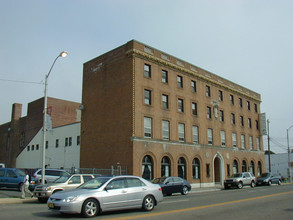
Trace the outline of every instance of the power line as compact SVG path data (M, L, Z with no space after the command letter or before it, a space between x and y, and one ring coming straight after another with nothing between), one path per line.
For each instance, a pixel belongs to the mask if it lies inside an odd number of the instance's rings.
M4 81L11 82L20 83L35 84L43 84L42 80L41 82L24 81L16 80L2 79L0 79L0 81Z

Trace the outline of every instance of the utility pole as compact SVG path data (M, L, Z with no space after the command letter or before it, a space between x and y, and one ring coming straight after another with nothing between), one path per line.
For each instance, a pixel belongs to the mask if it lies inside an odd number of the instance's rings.
M291 166L290 155L291 153L289 143L289 131L293 126L293 125L291 126L287 129L287 138L288 152L288 179L290 183L291 181Z
M270 121L268 119L267 121L268 135L268 156L269 168L269 172L271 172L271 167L270 152L270 142L269 129L269 125Z

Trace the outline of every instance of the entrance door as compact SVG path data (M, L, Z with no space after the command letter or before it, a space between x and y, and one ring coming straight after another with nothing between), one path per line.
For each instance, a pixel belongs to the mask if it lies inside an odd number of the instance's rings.
M220 169L221 171L220 167L221 168L220 164L220 160L217 156L214 161L214 179L215 183L216 183L220 184L221 180L221 174Z

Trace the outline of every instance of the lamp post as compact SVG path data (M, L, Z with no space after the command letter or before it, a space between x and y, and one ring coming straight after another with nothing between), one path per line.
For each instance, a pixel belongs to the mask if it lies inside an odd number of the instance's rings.
M59 57L63 57L64 58L69 54L65 51L63 51L56 57L47 75L45 75L45 84L44 97L44 101L43 118L43 141L42 158L42 175L41 180L42 184L45 184L45 159L46 141L47 121L47 94L48 78L55 63Z
M287 130L287 139L288 153L288 178L290 183L291 181L291 164L290 157L291 151L290 153L289 138L289 131L293 126L292 124Z

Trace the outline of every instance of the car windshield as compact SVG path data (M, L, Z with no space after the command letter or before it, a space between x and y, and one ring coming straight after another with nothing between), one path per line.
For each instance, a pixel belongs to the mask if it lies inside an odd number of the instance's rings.
M238 173L234 174L230 177L233 178L242 177L242 174Z
M17 174L20 176L25 176L25 173L21 170L16 169L15 172Z
M260 176L263 177L269 177L271 175L268 173L264 173Z
M100 187L112 177L99 177L94 179L93 179L85 183L78 187L78 188L87 189L98 189Z
M71 177L69 176L63 176L59 178L54 181L56 183L64 183Z
M155 184L163 183L166 178L157 178L151 181L151 182Z

